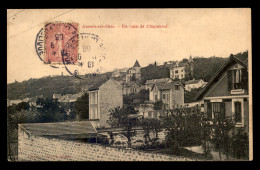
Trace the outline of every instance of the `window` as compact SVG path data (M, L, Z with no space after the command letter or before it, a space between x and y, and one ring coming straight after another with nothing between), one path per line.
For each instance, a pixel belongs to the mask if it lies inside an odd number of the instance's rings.
M234 119L236 123L242 123L242 119L241 106L241 102L237 101L235 102L234 103L235 110Z
M242 76L241 69L235 69L237 70L232 70L232 77L233 89L241 89L242 87L241 86L241 82Z
M178 70L175 70L175 74L178 74Z
M154 110L153 118L157 119L157 115L158 115L156 110L155 112Z
M212 108L214 117L217 117L215 116L220 114L220 102L213 102L212 105L213 107Z
M148 118L152 118L152 112L154 111L148 111Z
M225 103L223 102L215 102L205 101L205 103L203 103L207 105L205 105L205 110L207 113L207 118L210 119L214 119L217 115L223 118L225 118ZM204 106L203 104L203 108Z
M181 72L185 71L183 70L182 68Z
M155 94L155 101L159 100L157 98L157 94Z
M248 84L248 74L246 69L242 68L243 69L238 69L228 70L228 86L229 90L244 89L246 89Z
M233 118L236 123L236 127L243 127L244 125L244 99L242 98L240 99L232 99L232 108Z
M98 92L96 91L97 92L92 92L88 95L90 95L90 99L89 110L90 111L89 115L89 119L98 119Z
M180 89L179 85L175 85L175 90L180 90Z
M179 75L175 75L175 78L178 79L179 79Z
M165 99L166 97L166 95L164 93L162 98Z

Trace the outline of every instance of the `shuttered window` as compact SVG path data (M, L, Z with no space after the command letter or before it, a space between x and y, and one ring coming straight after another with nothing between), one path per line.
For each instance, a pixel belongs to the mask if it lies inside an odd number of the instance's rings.
M214 118L218 116L222 117L220 118L225 118L225 103L223 102L213 102L212 105L212 109L214 116Z
M237 123L241 123L242 121L242 117L241 106L241 102L237 102L239 101L235 102L234 101L235 109L235 122Z
M212 103L211 102L207 102L207 117L210 121L212 118Z
M247 89L248 87L248 73L246 68L242 68L244 69L239 69L229 70L227 71L228 77L228 90L239 89Z

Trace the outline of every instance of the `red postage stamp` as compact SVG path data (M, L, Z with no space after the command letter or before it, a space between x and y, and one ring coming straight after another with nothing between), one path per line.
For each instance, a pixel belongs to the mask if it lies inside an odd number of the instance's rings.
M64 61L63 55L65 52L67 57L66 59L66 63L77 63L77 56L78 36L78 24L74 23L47 23L45 27L45 53L44 62L50 64L62 64ZM70 46L70 51L68 51L66 46Z

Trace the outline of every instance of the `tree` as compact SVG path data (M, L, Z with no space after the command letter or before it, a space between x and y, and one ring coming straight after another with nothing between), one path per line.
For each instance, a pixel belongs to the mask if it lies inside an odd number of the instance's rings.
M124 130L124 135L127 137L128 141L128 148L131 148L131 138L136 135L136 133L134 129L133 129L136 125L136 121L133 119L129 117L125 117L127 118L124 118L121 125Z
M144 134L145 144L148 145L149 143L149 141L151 141L150 135L151 129L152 131L150 120L152 119L145 119L143 120L141 126L142 124L142 129L144 130Z
M81 120L88 119L89 117L89 95L88 93L84 93L83 95L76 100L75 107L75 113L78 117Z
M60 102L59 104L58 99L48 98L38 98L36 102L36 103L39 107L38 106L37 110L39 113L37 116L37 121L35 122L58 122L63 121L67 119L67 116L65 110L61 107L60 106Z
M25 110L29 110L30 106L28 102L21 102L17 104L17 109L18 111Z
M129 111L126 109L128 108L115 107L117 108L111 109L109 111L110 113L109 117L108 122L112 127L119 127L123 128L124 132L124 135L127 137L128 141L128 147L131 147L131 138L136 135L136 134L133 128L137 125L137 120L134 118L129 117Z
M229 159L229 150L231 143L231 139L229 135L229 133L234 127L234 121L229 118L221 116L217 114L216 114L213 120L213 127L214 131L213 135L213 139L212 141L214 145L215 143L215 148L218 149L219 153L219 157L221 161L222 157L221 156L222 148L226 153L227 159Z
M143 119L143 120L141 124L142 128L143 129L145 133L144 135L145 141L145 143L148 147L151 143L151 146L154 146L157 142L159 138L158 139L158 134L162 129L162 125L160 120L156 119ZM156 136L152 139L150 136L150 132L153 132L155 135Z
M142 104L146 101L149 100L149 90L141 89L143 90L141 90L137 93L132 93L128 95L124 95L123 97L123 101L125 105L131 105L135 104L136 105ZM134 103L134 100L137 99L140 101L138 103Z
M213 131L213 129L210 123L206 117L206 114L202 114L201 119L201 139L203 151L206 158L207 158L207 157L210 153L210 146L211 136L213 132L212 129Z
M162 124L164 128L168 131L166 137L166 144L172 147L172 148L175 153L179 153L181 148L189 145L195 143L195 144L199 144L200 134L200 117L201 113L199 107L192 107L190 108L186 107L182 107L180 108L175 108L171 110L166 110L166 115L162 117Z
M123 119L125 119L128 115L126 111L125 113L125 109L120 107L115 107L117 108L111 109L109 110L110 114L109 116L108 123L113 127L120 127L122 125L123 121Z
M159 100L158 102L157 100L154 104L153 109L156 110L162 110L164 106L163 102Z

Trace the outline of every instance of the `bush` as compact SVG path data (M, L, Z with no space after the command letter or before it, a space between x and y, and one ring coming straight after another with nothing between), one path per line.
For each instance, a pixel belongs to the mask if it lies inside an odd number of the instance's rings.
M231 142L231 147L233 151L233 157L240 159L242 158L243 159L249 159L249 138L248 134L242 131L243 130L238 130L238 133L234 135L233 136Z

